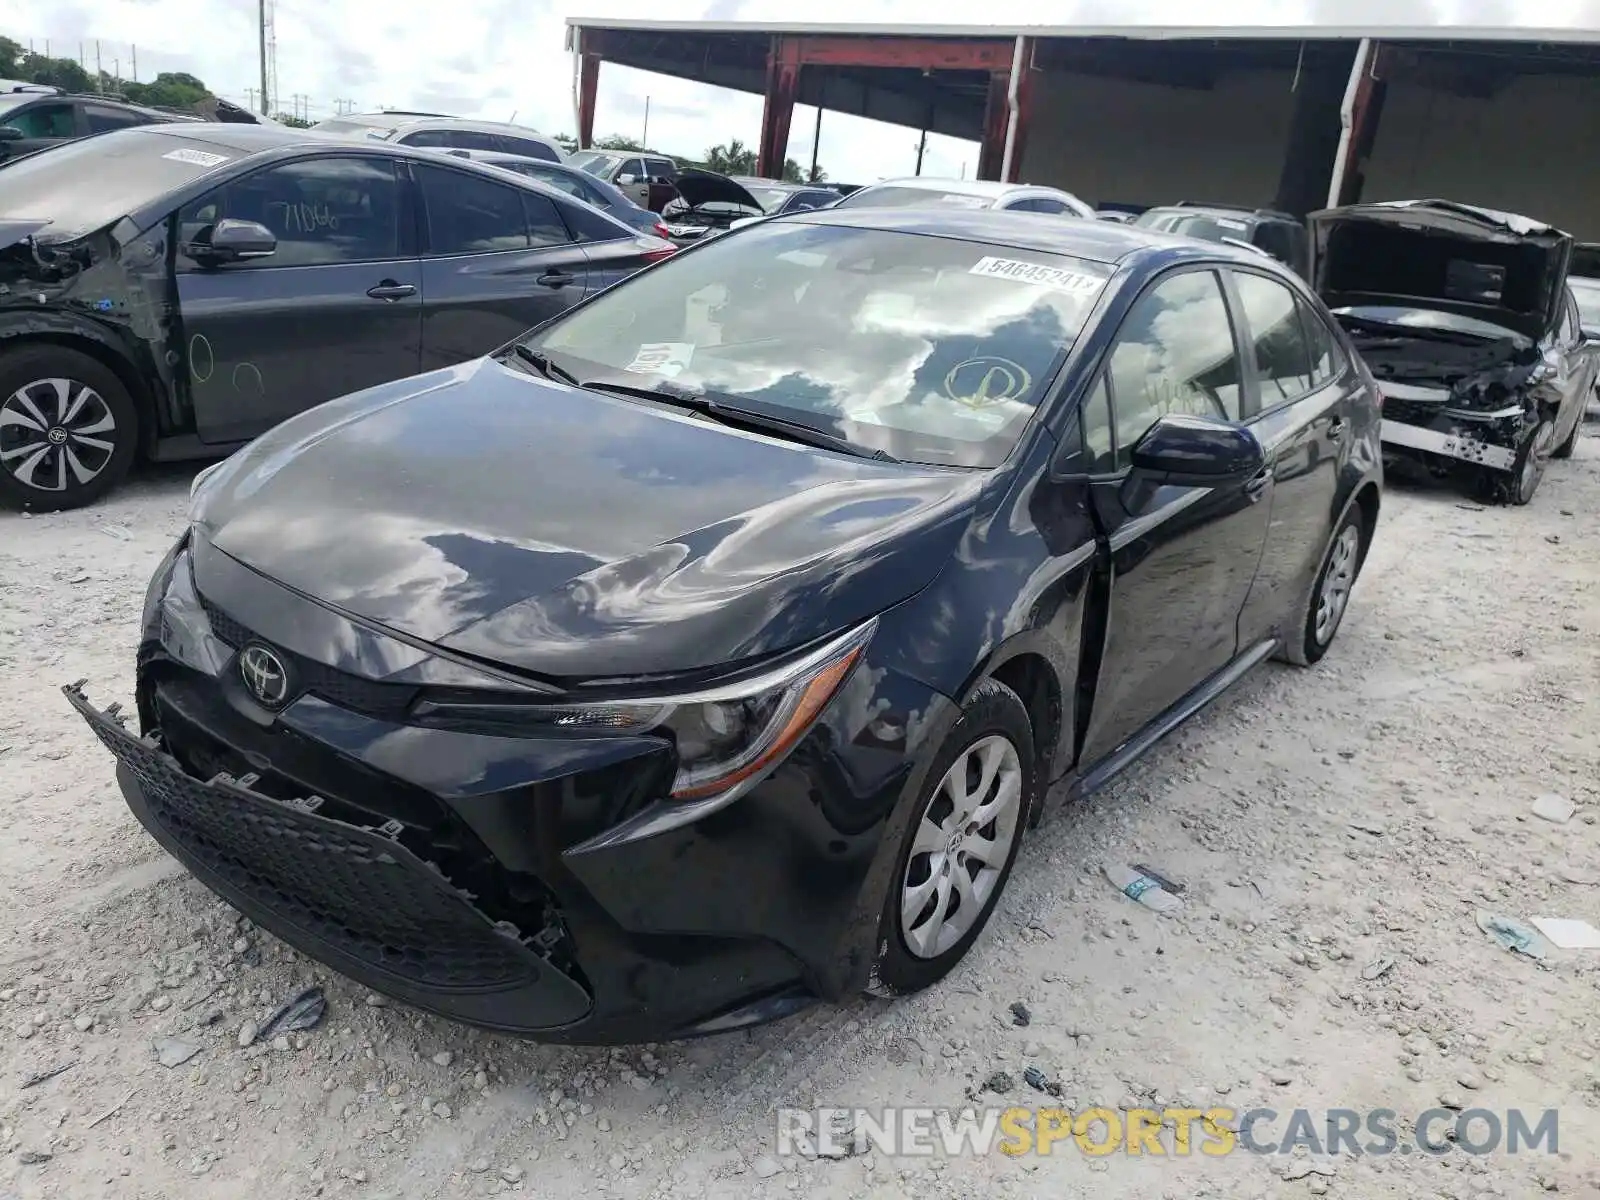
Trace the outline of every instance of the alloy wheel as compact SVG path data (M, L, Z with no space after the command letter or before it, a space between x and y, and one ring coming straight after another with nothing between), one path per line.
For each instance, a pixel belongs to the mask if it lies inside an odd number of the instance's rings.
M49 492L65 492L69 487L85 485L97 477L111 461L115 450L116 421L110 406L93 388L79 381L63 378L47 378L25 384L0 402L0 466L27 488Z
M1355 578L1360 546L1360 531L1356 525L1351 524L1344 527L1334 542L1318 596L1313 631L1318 644L1325 645L1331 640L1344 613Z
M1555 435L1555 422L1547 420L1541 423L1534 435L1532 443L1520 469L1518 480L1518 498L1525 505L1536 491L1551 456Z
M932 959L950 950L975 927L995 893L1021 827L1023 772L1016 747L1003 735L991 735L974 742L949 767L920 819L902 883L899 926L907 949L917 958Z

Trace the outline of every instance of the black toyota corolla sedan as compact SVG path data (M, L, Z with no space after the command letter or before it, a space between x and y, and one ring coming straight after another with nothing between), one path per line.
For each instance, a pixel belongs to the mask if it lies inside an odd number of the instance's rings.
M548 1039L604 1043L724 1031L858 991L905 994L943 977L977 939L1046 800L1093 790L1267 657L1314 663L1334 639L1378 519L1381 466L1375 385L1326 311L1294 275L1259 254L1096 222L1041 223L1025 215L894 210L782 216L647 269L485 358L345 397L288 421L196 480L189 525L150 583L137 668L137 722L67 694L117 760L118 781L139 820L202 881L270 931L373 988L453 1018Z

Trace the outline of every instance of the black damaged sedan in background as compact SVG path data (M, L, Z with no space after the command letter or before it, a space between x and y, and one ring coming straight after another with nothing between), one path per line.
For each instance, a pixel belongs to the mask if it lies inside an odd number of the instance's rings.
M864 210L779 217L651 267L486 358L361 392L293 418L195 480L189 526L150 582L137 667L137 729L72 686L68 697L112 754L125 798L149 831L207 885L270 931L371 987L449 1017L541 1038L593 1043L707 1034L773 1018L820 998L907 993L937 981L983 930L1046 796L1091 792L1267 657L1313 664L1333 641L1378 521L1381 473L1374 383L1324 309L1292 273L1255 253L1096 222L1043 223L1023 214Z
M549 186L423 149L378 142L351 143L278 126L192 123L115 130L0 164L0 503L38 511L91 504L118 483L138 457L166 460L220 457L289 416L347 393L481 355L675 248Z

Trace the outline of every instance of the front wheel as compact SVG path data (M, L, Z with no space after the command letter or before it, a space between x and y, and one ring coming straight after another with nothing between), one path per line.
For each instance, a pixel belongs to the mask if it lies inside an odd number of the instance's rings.
M126 474L135 456L138 440L138 420L134 403L117 376L96 359L77 351L52 345L34 345L0 356L0 498L26 510L44 511L77 508L97 500Z
M1031 724L1027 708L1013 690L990 678L977 685L964 712L939 749L911 817L880 918L879 949L868 991L883 996L910 994L941 979L962 959L987 923L1009 878L1040 780Z
M1531 502L1541 483L1553 451L1556 427L1554 420L1546 415L1540 422L1518 453L1510 471L1506 472L1484 469L1478 475L1475 489L1476 497L1487 503L1523 506Z
M1364 560L1367 534L1362 509L1354 504L1341 521L1328 548L1297 631L1287 637L1278 656L1294 665L1309 666L1319 661L1331 646L1347 609L1350 596Z

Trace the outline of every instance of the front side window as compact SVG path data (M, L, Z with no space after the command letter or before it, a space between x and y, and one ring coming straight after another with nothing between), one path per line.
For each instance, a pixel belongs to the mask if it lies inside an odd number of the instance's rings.
M1229 313L1218 278L1212 270L1171 274L1146 291L1135 303L1124 320L1109 361L1108 376L1111 386L1119 467L1131 463L1131 449L1162 416L1175 413L1213 416L1237 420L1241 418L1240 370Z
M271 256L228 266L230 270L319 265L392 260L400 256L400 190L391 160L351 156L300 160L257 171L206 195L186 206L178 213L180 245L194 240L206 227L224 218L248 220L265 226L277 237L277 249ZM180 255L180 265L193 266Z
M1261 409L1266 410L1299 397L1312 390L1313 366L1297 298L1291 290L1280 282L1255 274L1236 271L1233 276L1253 348Z
M767 222L632 277L533 335L529 342L581 379L690 391L833 431L855 443L905 460L963 466L993 466L1004 460L1039 405L1068 350L1078 339L1110 272L1103 265L1055 255L895 231Z
M45 139L50 138L73 138L77 136L73 105L66 103L51 102L35 104L13 111L0 118L6 126L19 130L25 138Z
M524 250L530 247L528 224L520 190L472 174L417 163L412 168L420 184L427 221L429 253L435 256L443 256Z

